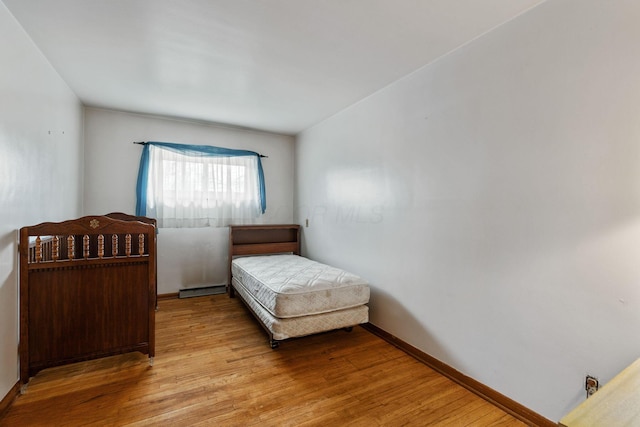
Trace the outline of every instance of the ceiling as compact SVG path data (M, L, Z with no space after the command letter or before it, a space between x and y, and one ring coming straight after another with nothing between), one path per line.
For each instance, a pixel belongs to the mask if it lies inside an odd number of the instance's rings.
M522 13L545 0L130 0L0 0L4 3L57 71L85 105L127 111L206 121L293 135L315 124Z

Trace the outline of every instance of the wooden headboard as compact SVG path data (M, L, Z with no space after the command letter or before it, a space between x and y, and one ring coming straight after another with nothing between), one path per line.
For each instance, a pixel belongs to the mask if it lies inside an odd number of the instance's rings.
M155 346L156 262L156 231L153 220L116 213L107 216L89 216L56 223L50 222L20 228L20 377L23 385L41 369L68 363L132 351L139 351L153 359Z
M229 261L228 265L229 283L229 294L233 296L231 265L234 256L253 255L261 255L281 253L292 253L300 256L300 226L296 224L279 224L277 225L231 225L229 236Z

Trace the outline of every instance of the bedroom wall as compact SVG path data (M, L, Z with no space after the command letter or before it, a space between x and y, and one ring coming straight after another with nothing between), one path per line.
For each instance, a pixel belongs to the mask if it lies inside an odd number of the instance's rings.
M135 213L135 187L142 146L131 143L135 141L159 141L220 146L255 151L268 156L263 162L267 195L267 211L261 220L265 223L290 223L293 219L293 137L252 131L203 123L141 115L93 108L85 108L85 169L84 210L86 214L102 214L113 211ZM177 229L162 228L158 236L158 294L175 293L178 289L227 284L228 227L221 228Z
M640 3L632 0L569 0L547 2L298 135L296 146L296 221L311 221L303 231L304 253L313 258L341 266L372 281L371 322L555 422L584 399L585 374L596 375L604 384L640 355L640 78L640 56L636 55L640 31Z
M0 0L0 57L2 61L0 68L0 401L4 398L19 379L18 348L19 336L17 231L20 227L47 221L57 221L80 215L82 202L82 109L79 101L24 32Z

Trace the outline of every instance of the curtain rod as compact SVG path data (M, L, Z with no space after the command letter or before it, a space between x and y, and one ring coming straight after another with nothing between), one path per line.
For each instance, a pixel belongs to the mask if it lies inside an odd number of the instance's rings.
M148 143L145 141L133 141L133 144L141 145L145 145ZM269 157L265 155L259 154L259 157L262 158L267 158Z

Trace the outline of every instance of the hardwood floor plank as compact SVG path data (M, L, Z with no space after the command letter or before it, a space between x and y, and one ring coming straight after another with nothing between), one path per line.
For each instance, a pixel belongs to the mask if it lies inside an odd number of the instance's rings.
M323 426L343 425L358 426L418 425L523 426L519 421L364 329L355 327L352 332L336 331L284 342L277 351L270 348L265 333L237 299L230 299L225 294L195 298L160 300L156 320L156 354L154 366L150 366L146 357L137 352L43 370L31 380L26 393L18 397L0 421L1 426L59 425L126 426L168 425L179 426Z

